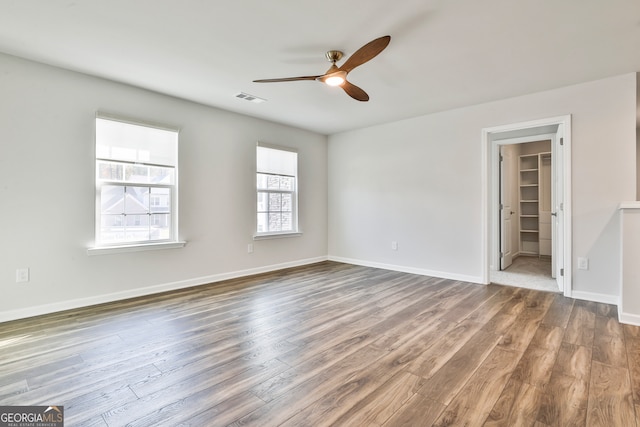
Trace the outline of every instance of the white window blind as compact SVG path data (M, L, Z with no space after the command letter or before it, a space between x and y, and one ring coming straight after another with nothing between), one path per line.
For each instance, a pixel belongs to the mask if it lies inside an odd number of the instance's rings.
M297 176L297 152L284 149L267 147L269 146L257 146L257 172L280 175Z
M96 122L96 157L106 159L136 163L142 163L177 167L177 154L178 132L173 130L168 130L97 117Z

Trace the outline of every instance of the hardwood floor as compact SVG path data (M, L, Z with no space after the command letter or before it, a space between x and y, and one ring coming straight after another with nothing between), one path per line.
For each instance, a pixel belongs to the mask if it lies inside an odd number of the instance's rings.
M67 426L421 426L637 426L640 415L640 327L618 324L615 306L568 299L558 294L493 285L485 286L329 262L164 294L0 324L0 405L64 405Z

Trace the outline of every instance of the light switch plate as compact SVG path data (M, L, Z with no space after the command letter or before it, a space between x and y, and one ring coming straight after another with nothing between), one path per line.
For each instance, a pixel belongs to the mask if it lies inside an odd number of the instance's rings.
M16 282L19 283L28 282L29 280L29 268L20 268L16 270Z
M588 258L580 257L578 259L578 269L581 270L588 270L589 268L589 262Z

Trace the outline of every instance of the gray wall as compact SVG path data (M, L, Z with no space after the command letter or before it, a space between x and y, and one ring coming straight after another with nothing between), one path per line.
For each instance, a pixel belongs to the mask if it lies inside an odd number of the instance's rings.
M0 145L0 199L2 215L0 234L3 243L0 249L0 321L20 317L218 280L228 277L327 259L327 140L326 136L220 110L100 79L0 54L0 127L2 134ZM87 250L94 242L94 117L97 110L181 128L179 147L179 193L180 238L188 242L184 248L130 253L88 256ZM257 140L299 148L299 204L301 237L253 241L255 200L255 148ZM16 284L16 268L30 267L31 281L25 284ZM256 250L250 255L246 247L252 242Z
M329 141L329 254L332 259L418 272L457 279L481 282L483 269L482 206L482 158L481 131L485 128L572 114L573 266L577 257L589 257L589 271L573 271L573 296L615 302L619 294L620 272L620 251L618 203L635 198L636 173L635 136L635 73L554 90L410 119L330 136ZM398 251L391 250L390 241L398 241Z
M328 258L478 282L482 280L482 161L481 132L482 128L572 114L573 255L590 257L589 271L574 271L573 296L601 300L615 298L619 293L620 242L617 204L636 198L636 73L535 94L410 119L326 137L318 134L211 108L120 84L0 54L0 130L0 202L2 207L0 262L0 321L207 282ZM94 239L94 117L96 110L180 127L180 237L189 242L183 249L87 256ZM256 140L297 147L300 153L300 213L301 237L254 241L254 160ZM31 282L15 284L16 268L30 267ZM254 243L255 253L247 254L248 243ZM391 241L398 242L398 250L391 250Z
M636 200L640 201L640 71L636 75Z

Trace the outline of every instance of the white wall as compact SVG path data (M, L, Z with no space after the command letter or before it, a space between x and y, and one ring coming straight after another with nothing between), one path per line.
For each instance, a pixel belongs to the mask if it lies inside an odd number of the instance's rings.
M636 196L636 200L640 201L640 71L636 75Z
M2 213L0 259L0 321L282 267L330 258L479 282L482 272L481 132L483 128L567 114L573 115L573 255L590 257L590 271L573 271L575 295L598 298L618 295L620 253L618 203L636 198L635 73L541 93L404 120L328 137L321 135L204 106L120 84L0 54L0 209ZM94 256L88 256L86 250L94 242L93 119L97 110L180 127L180 237L189 243L181 249ZM297 147L300 153L300 212L303 237L252 241L254 193L254 149L256 140ZM26 284L15 284L15 269L29 266L32 279ZM255 253L247 254L247 243L255 243ZM391 250L391 241L398 241L398 251Z
M0 54L0 199L2 220L0 224L0 294L0 321L161 290L218 280L222 278L325 259L327 252L327 137L317 134L192 103L116 83L7 56ZM180 195L180 237L188 242L185 248L134 253L88 256L86 250L94 241L94 117L97 110L180 127L179 163ZM299 204L301 237L253 241L255 193L255 146L257 140L299 148ZM30 267L31 281L25 284L15 284L16 268ZM255 253L247 254L248 243L254 243Z
M636 200L640 201L640 125L636 129L636 196Z
M637 167L636 174L636 200L640 201L640 127L636 127L636 163Z
M635 73L545 92L410 119L330 136L329 141L329 254L331 259L343 260L478 282L482 282L482 169L481 132L483 128L572 114L573 255L590 257L590 270L574 272L574 296L611 301L618 295L620 252L617 203L635 198ZM398 242L398 251L391 251L391 240Z
M621 265L622 269L621 286L621 300L619 306L619 317L622 322L633 324L640 325L640 265L637 263L640 258L640 212L640 202L626 202L621 204L620 214L622 245L622 260Z
M640 127L636 127L636 163L637 167L636 172L636 200L640 201Z

